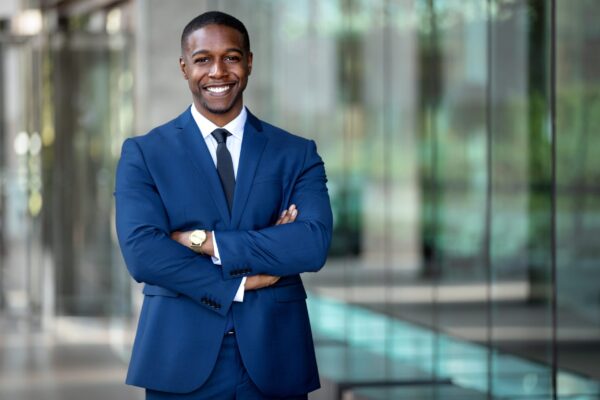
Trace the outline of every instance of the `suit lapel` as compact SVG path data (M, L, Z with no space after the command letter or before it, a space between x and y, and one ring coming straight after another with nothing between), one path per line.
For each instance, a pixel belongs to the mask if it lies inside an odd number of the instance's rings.
M241 151L237 174L232 214L231 226L235 229L239 226L253 182L256 170L268 140L266 136L262 131L262 124L255 116L248 112L247 120L245 125Z
M178 120L178 124L182 130L181 134L181 138L185 150L201 177L207 190L213 199L223 220L230 226L230 217L226 198L222 188L220 180L211 156L201 133L191 114L189 108Z

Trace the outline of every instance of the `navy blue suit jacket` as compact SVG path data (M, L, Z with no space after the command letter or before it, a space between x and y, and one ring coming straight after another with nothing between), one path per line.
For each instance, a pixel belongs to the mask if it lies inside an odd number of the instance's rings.
M305 299L306 295L300 276L302 272L317 271L324 265L331 238L332 216L323 163L313 142L293 135L259 120L249 112L244 132L232 211L230 215L217 172L203 138L188 108L182 115L144 135L128 139L124 142L116 176L116 222L119 241L128 270L136 281L145 283L143 304L126 383L156 390L178 393L192 392L204 383L213 369L223 337L228 312L232 312L242 359L252 380L267 395L281 397L306 393L320 387ZM209 257L199 255L169 238L172 231L186 231L195 229L215 230L223 266L214 265ZM243 276L267 274L283 277L276 284L267 288L246 292L242 303L234 303L233 299ZM296 204L300 212L294 223L273 226L281 212L291 204Z

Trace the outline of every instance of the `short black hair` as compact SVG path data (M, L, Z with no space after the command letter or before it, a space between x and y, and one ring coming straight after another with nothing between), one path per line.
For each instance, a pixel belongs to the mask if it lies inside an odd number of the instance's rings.
M199 15L190 21L183 30L181 37L181 44L182 52L185 47L187 39L189 35L205 26L213 24L227 26L236 30L242 34L244 50L248 52L250 51L250 41L248 31L242 22L236 18L228 14L218 11L210 11Z

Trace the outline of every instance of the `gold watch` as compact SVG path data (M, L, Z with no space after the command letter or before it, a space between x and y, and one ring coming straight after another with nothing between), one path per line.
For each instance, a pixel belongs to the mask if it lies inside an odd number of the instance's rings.
M206 231L202 230L195 230L190 233L189 238L191 244L190 247L193 250L197 252L201 252L200 249L202 245L203 245L207 238L207 236Z

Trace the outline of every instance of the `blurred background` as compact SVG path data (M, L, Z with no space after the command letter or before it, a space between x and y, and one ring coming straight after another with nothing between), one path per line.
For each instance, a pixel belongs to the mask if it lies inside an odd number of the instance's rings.
M333 245L326 267L317 274L304 274L323 387L310 399L418 399L463 400L488 399L600 399L600 63L600 0L1 0L0 11L0 396L1 400L143 399L143 391L123 385L142 293L126 272L115 237L113 192L115 168L122 141L173 118L192 102L178 68L179 38L184 24L203 11L218 9L234 14L248 26L255 64L245 99L250 110L261 118L316 141L327 168L335 221Z

